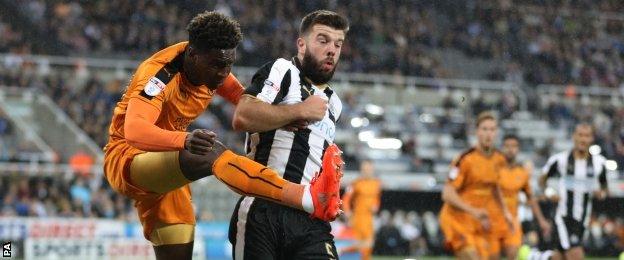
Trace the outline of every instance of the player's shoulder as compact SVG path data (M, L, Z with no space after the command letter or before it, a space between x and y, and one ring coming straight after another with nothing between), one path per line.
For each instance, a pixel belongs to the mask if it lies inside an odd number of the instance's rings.
M548 161L560 161L568 158L571 152L570 150L566 150L553 154L549 157Z
M295 69L297 69L295 65L290 61L283 58L278 58L278 59L270 61L264 64L259 68L254 76L255 77L268 78L270 74L272 78L285 76L288 71Z
M184 52L189 42L181 42L165 48L159 51L144 61L140 64L137 73L146 73L146 76L154 76L167 84L182 68L184 56Z
M476 150L475 146L470 148L465 150L459 155L454 158L451 164L453 165L451 166L458 166L469 158L470 158L471 155L475 154Z
M504 155L500 150L496 149L494 149L493 154L493 155L496 159L497 160L505 160L506 162L506 159Z
M268 71L276 71L280 73L281 74L285 74L288 70L297 69L297 67L289 60L282 58L278 58L278 59L265 63L260 69L259 71L263 70Z
M166 47L155 53L144 61L143 64L159 64L163 65L171 62L176 58L180 59L182 58L181 54L183 54L189 42L180 42Z

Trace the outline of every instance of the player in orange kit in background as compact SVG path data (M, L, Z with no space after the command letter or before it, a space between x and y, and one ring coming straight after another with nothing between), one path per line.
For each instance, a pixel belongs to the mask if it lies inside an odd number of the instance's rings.
M356 241L356 245L342 250L342 252L348 252L359 251L363 259L370 259L374 242L374 234L373 221L374 215L378 212L380 204L381 188L381 183L378 179L374 177L374 164L369 160L361 161L360 168L360 172L361 176L356 179L352 183L347 189L343 198L344 212L350 223L350 226L353 230Z
M506 164L504 156L494 148L494 143L497 133L497 121L491 113L485 112L478 116L476 124L477 145L470 149L454 160L447 182L443 188L442 197L444 204L440 213L440 226L444 236L446 247L454 252L458 259L488 259L487 242L487 236L491 229L491 219L489 205L493 204L502 209L506 220L511 230L511 216L504 204L498 184L499 172Z
M514 228L512 232L500 227L506 227L502 209L496 209L492 215L492 225L493 229L488 240L490 259L500 259L501 250L503 250L507 259L516 259L518 250L522 243L522 232L520 222L518 218L519 192L524 192L526 198L541 229L544 234L550 234L550 225L543 215L536 198L533 196L530 185L531 170L517 162L516 158L520 150L519 138L513 135L508 135L503 138L503 147L502 151L507 161L507 166L501 169L499 183L502 193L504 202L513 218Z

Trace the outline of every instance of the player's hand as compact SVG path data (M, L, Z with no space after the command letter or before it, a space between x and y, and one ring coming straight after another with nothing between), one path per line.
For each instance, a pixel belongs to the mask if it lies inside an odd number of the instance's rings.
M185 142L185 149L194 154L205 155L212 151L214 145L216 140L217 135L213 132L205 129L196 129L187 135Z
M605 191L603 190L597 190L596 192L595 190L593 196L598 200L602 200L606 199L607 195Z
M538 224L539 224L541 230L544 237L548 237L551 233L551 225L548 221L544 220L538 220Z
M504 217L509 229L512 234L515 232L516 232L513 221L513 217L509 211L505 210L504 213Z
M328 103L325 99L321 97L316 95L312 95L307 98L301 103L299 103L300 114L299 119L310 122L316 122L322 120L324 117L328 108Z
M297 120L283 127L284 130L288 131L293 132L305 129L309 124L309 122L304 120Z
M479 221L484 230L488 231L490 228L491 227L488 215L486 210L479 208L474 208L470 213L471 215Z

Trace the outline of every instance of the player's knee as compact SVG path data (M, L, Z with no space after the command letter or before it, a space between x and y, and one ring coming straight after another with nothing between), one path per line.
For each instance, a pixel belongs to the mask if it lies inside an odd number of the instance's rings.
M193 154L185 150L179 152L179 160L180 168L183 174L189 181L193 181L212 175L212 167L214 160L211 160L211 156L206 156Z
M182 244L171 244L158 246L154 246L154 250L155 254L157 260L172 259L182 260L187 259L192 259L193 253L193 247L194 243L192 240L191 242Z

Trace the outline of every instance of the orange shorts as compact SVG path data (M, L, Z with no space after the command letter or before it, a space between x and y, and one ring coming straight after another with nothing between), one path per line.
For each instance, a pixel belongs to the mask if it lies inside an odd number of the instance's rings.
M443 209L440 215L440 226L445 239L445 247L455 253L457 253L465 249L474 248L482 259L486 259L488 256L487 240L485 234L480 231L479 223L475 223L470 219L464 219L469 216L459 216L447 212Z
M132 184L130 177L130 167L134 157L147 152L135 148L122 141L117 142L109 145L105 153L104 168L105 175L112 188L116 191L134 200L138 215L141 223L144 229L143 231L145 238L149 240L150 235L155 227L159 224L186 224L195 225L195 220L194 210L191 201L191 195L190 186L186 185L178 189L162 194L153 193L142 189Z
M522 231L520 223L517 217L514 221L514 228L513 232L509 231L506 229L503 231L497 231L491 232L488 238L488 245L489 249L488 251L490 255L500 255L501 249L509 247L520 247L522 243ZM507 225L503 220L503 223L495 224L496 225Z
M351 223L354 233L355 238L358 240L372 240L374 237L373 222L373 218L372 214L359 214L355 213L352 218Z

